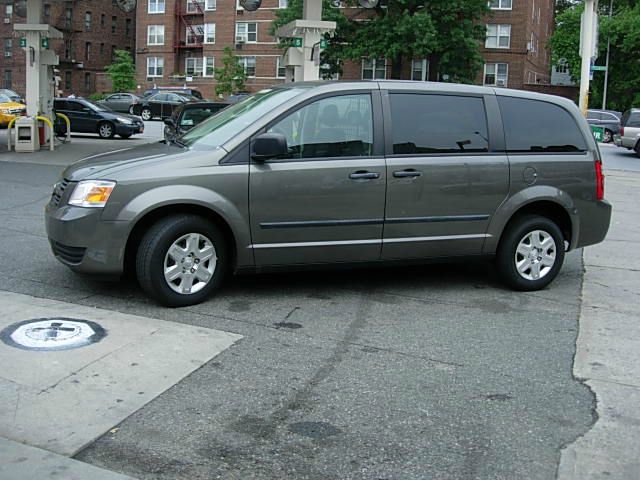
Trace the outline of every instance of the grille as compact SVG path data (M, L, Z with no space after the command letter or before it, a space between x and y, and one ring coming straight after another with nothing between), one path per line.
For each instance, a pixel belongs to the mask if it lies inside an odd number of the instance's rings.
M11 109L9 110L9 114L17 115L22 114L25 110L21 108L17 108L15 109Z
M69 181L66 179L64 179L55 184L50 202L51 206L55 207L59 206L65 191L69 185Z
M58 242L52 240L51 245L54 255L71 264L79 264L83 259L86 249L87 248L81 247L73 247L64 245Z

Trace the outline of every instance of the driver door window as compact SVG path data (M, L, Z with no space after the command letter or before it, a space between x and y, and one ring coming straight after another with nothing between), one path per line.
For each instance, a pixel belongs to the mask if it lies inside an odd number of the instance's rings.
M357 94L332 97L317 101L298 110L271 127L268 131L286 136L290 159L332 158L337 157L366 157L372 155L373 143L373 129L371 97L367 94Z

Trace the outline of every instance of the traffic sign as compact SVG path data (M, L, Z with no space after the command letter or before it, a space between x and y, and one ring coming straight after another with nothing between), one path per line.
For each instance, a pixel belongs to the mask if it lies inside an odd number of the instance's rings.
M26 48L27 44L27 39L25 37L21 37L19 42L19 46L22 48Z
M326 49L328 46L328 41L325 39L321 39L320 42L320 48L322 49Z
M303 39L300 37L293 37L292 40L292 44L294 47L301 48L303 45Z
M591 71L607 71L607 67L605 66L592 65L591 67Z
M41 41L41 47L44 49L48 49L49 47L49 38L42 38Z
M605 131L604 127L597 126L593 125L590 125L592 132L594 137L597 142L602 142L604 139L604 135Z

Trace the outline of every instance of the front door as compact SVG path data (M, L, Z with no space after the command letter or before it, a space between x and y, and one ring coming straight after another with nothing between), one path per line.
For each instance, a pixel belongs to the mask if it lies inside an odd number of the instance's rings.
M252 164L250 168L250 200L252 240L256 265L308 264L378 260L380 255L384 209L386 176L381 132L375 130L374 119L379 119L381 108L378 94L367 91L327 97L307 104L287 115L268 128L269 132L281 133L286 137L290 154L285 158Z
M484 97L391 92L384 106L390 109L391 127L391 140L388 146L387 171L388 182L382 257L386 259L401 259L480 254L491 218L498 207L507 197L509 185L509 171L508 160L504 152L491 152Z

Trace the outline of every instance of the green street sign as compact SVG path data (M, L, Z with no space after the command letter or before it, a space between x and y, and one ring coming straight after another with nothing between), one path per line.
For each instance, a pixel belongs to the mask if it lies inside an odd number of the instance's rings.
M591 71L607 71L607 67L605 66L598 66L594 65L592 66L591 67Z
M293 37L292 40L292 44L294 47L301 48L303 45L303 39L299 37Z
M49 47L49 39L47 38L42 38L41 41L41 47L45 49L48 49Z
M320 42L320 48L325 49L328 47L328 41L326 39L322 39Z
M27 39L25 37L21 37L19 41L19 46L22 48L26 48L27 44Z
M602 142L604 139L604 135L605 131L604 127L597 126L593 125L590 125L594 137L597 142Z

